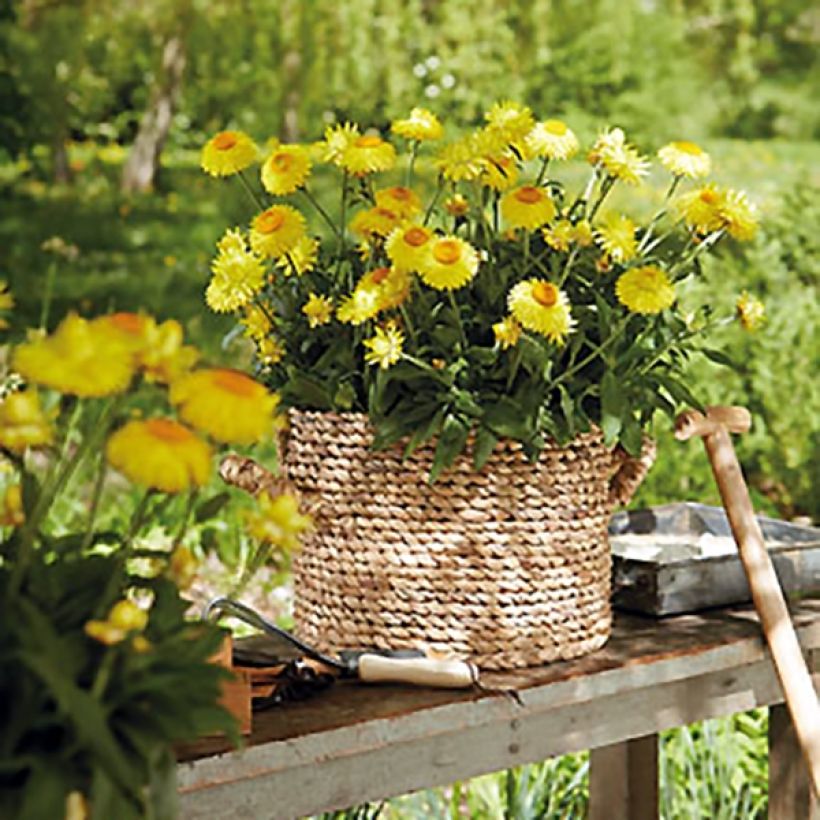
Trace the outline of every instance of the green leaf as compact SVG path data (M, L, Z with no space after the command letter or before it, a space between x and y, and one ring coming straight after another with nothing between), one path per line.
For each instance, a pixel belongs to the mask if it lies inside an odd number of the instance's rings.
M486 427L482 426L478 429L475 440L473 450L473 461L474 467L478 472L483 468L492 454L495 447L499 440L493 432Z
M436 448L429 478L431 484L435 482L443 470L449 468L455 460L464 450L469 432L470 426L457 416L450 414L445 420Z
M42 820L46 818L61 818L65 816L67 794L72 790L66 772L62 770L63 762L53 756L39 757L38 764L26 780L23 788L22 801L19 812L14 815L19 820Z
M531 432L529 418L519 403L507 397L503 397L496 402L486 407L482 419L484 426L501 438L525 439Z
M209 520L215 517L230 500L230 494L226 492L220 492L198 505L195 512L195 518L196 522L201 523Z
M605 444L610 445L615 444L622 427L622 417L626 408L626 401L624 393L613 371L607 370L602 378L600 395L601 403L601 428L604 434Z
M698 398L695 396L683 382L669 375L655 374L654 378L670 395L674 399L678 402L705 413L705 408Z
M738 363L722 351L708 348L702 348L701 351L706 358L713 362L730 368L736 371L740 369Z
M435 411L428 423L416 429L411 436L405 449L403 456L404 459L408 459L417 448L425 443L438 433L441 428L442 423L447 411L447 408L442 407Z
M22 477L22 501L26 519L30 518L39 497L41 488L38 480L36 476L28 471L24 471Z
M643 438L643 431L639 421L635 418L630 416L624 422L620 438L620 443L631 456L636 457L640 454L642 448Z
M558 386L560 397L560 403L562 412L566 421L568 433L570 437L574 437L576 428L575 421L575 409L573 400L569 392L565 386L562 384Z

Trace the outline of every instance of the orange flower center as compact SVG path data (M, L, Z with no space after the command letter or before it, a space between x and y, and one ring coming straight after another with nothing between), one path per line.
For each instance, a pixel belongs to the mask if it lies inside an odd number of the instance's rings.
M118 312L109 317L111 323L121 331L134 335L141 335L143 331L145 322L144 317L139 314L128 312Z
M373 135L365 135L356 139L354 143L356 147L365 148L375 148L380 146L384 141L379 136Z
M386 208L381 207L377 207L373 209L373 213L386 219L390 221L395 221L396 217L395 213Z
M438 242L433 250L433 255L437 262L444 264L453 264L459 261L461 257L461 249L458 242L454 240L442 240Z
M283 153L279 153L274 155L271 159L271 163L279 172L286 172L290 170L294 161L291 155Z
M390 274L391 270L389 267L382 267L373 271L371 277L374 284L380 284L386 280Z
M419 247L425 244L429 238L429 234L425 229L418 227L413 227L406 231L404 235L404 239L405 243L413 247Z
M193 435L187 428L172 420L168 419L152 419L144 423L146 428L151 435L156 438L166 442L177 443L187 441L191 439Z
M406 187L400 186L396 186L388 189L389 196L394 199L401 201L410 201L412 198L412 191Z
M285 220L285 216L283 212L275 210L269 210L264 212L257 218L255 227L257 231L266 234L272 233L281 228Z
M532 296L539 304L547 308L552 307L558 302L558 289L552 284L547 282L539 281L532 287Z
M700 200L705 203L709 205L716 205L719 199L717 192L710 189L706 189L700 192Z
M235 147L238 141L236 135L232 132L222 132L214 137L213 144L216 149L220 151L226 151Z
M260 386L256 382L240 372L228 369L220 369L213 372L213 381L216 386L236 395L245 397L256 396Z
M515 192L515 198L520 202L524 204L534 204L541 201L544 196L543 192L538 188L534 186L524 186Z
M568 129L564 122L557 120L546 120L543 125L546 131L551 134L557 136L561 136L565 135Z

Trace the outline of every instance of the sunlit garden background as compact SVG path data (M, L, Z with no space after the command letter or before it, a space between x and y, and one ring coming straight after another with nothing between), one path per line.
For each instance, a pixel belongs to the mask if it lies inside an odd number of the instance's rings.
M820 390L816 379L820 280L820 70L820 10L805 0L424 0L149 0L133 4L72 0L13 0L0 8L0 269L15 303L6 314L8 342L22 341L28 327L53 329L70 310L88 316L111 311L146 311L161 320L175 318L212 363L251 369L253 346L231 316L208 311L203 298L215 244L227 226L246 224L255 211L237 180L211 179L199 169L201 147L217 130L239 128L262 144L272 136L289 143L319 141L328 125L351 120L388 132L390 122L422 104L446 120L449 136L477 124L493 101L510 98L530 106L541 117L561 117L588 146L604 126L619 126L649 156L670 140L694 140L711 154L717 182L745 190L760 213L760 228L753 242L725 244L708 262L714 306L731 309L743 290L764 302L767 320L754 334L726 326L714 347L731 350L732 370L698 360L690 368L691 385L710 402L745 404L754 416L754 431L737 444L759 510L782 518L820 522ZM665 818L766 816L766 713L755 712L665 735L661 790ZM396 800L380 809L385 817L583 817L586 803L586 760L576 756ZM686 500L718 503L708 465L700 447L673 442L667 420L658 419L659 456L634 505ZM227 590L252 560L235 511L196 521L190 542L200 565L199 596ZM277 555L259 572L245 599L287 622L287 559ZM662 169L653 169L652 184L628 190L619 200L641 216L657 208ZM159 513L145 537L161 544L175 533L182 510L173 506ZM65 533L86 510L88 492L59 508ZM576 186L585 175L582 153L557 174ZM121 514L103 495L100 516L105 523ZM318 171L312 184L317 193L332 183ZM269 466L276 460L271 446L255 452ZM420 166L423 182L432 192L435 173ZM212 498L224 491L214 479Z

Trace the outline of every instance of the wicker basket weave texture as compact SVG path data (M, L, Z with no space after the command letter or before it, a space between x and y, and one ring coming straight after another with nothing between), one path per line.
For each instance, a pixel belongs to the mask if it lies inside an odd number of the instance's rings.
M477 474L467 453L431 487L427 479L434 451L424 447L403 463L401 447L371 451L372 431L365 415L292 411L284 462L288 479L315 511L316 528L305 540L295 566L295 621L300 637L328 651L369 647L392 649L420 646L464 657L486 669L511 669L580 656L604 645L610 633L610 553L606 530L614 499L609 481L619 466L597 432L581 435L565 447L547 447L536 464L529 463L517 442L500 442L485 468Z

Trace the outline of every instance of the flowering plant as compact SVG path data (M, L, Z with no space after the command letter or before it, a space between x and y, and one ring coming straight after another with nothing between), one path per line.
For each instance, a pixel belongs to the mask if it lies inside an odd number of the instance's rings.
M312 145L283 145L273 139L261 153L247 135L233 131L219 132L202 150L202 167L213 176L238 175L259 210L246 228L229 229L219 243L205 300L217 312L236 312L256 345L260 365L286 405L317 409L367 412L376 430L376 447L407 439L407 452L436 437L432 479L464 450L472 432L474 465L480 470L500 437L516 439L534 459L549 436L561 443L597 424L609 445L619 443L633 455L639 449L643 431L657 408L673 415L678 403L698 404L683 382L683 364L694 349L724 363L724 354L703 347L703 335L716 320L709 306L685 309L687 282L701 275L701 256L725 236L744 241L755 233L756 217L745 194L698 181L710 173L710 156L691 142L672 142L657 153L671 180L661 209L643 225L606 204L616 184L640 185L650 165L618 128L602 131L586 155L591 170L585 186L573 196L553 171L580 149L577 137L559 120L536 121L528 107L503 101L485 113L486 124L425 157L424 146L443 137L442 125L433 113L419 108L390 128L409 150L402 169L395 147L383 135L346 123L329 126L323 141ZM746 327L759 323L763 306L744 294L737 313ZM313 189L328 183L325 169L338 174L333 193L324 204ZM244 172L261 158L259 184ZM311 210L318 220L313 230L296 204Z
M0 816L85 818L89 803L95 817L170 817L175 793L173 741L191 739L210 731L234 731L234 721L218 703L223 672L209 660L223 639L222 629L185 617L189 604L181 594L197 572L192 545L186 537L193 520L201 522L221 509L224 495L200 498L212 472L214 452L220 444L251 444L266 436L275 424L276 397L244 373L218 368L193 369L198 352L184 344L180 325L137 314L121 313L89 320L70 314L50 336L38 332L12 350L0 408L0 445L5 489L0 496L0 705ZM288 550L309 522L299 514L292 496L265 497L248 515L248 528L264 542ZM141 536L147 527L161 519L178 521L170 548L155 548ZM142 489L132 506L125 479ZM174 407L151 412L165 401Z

